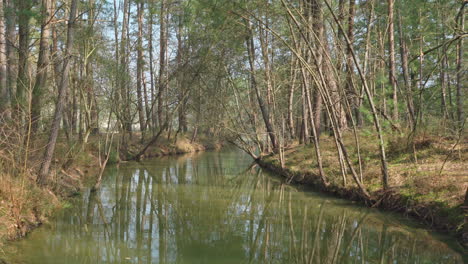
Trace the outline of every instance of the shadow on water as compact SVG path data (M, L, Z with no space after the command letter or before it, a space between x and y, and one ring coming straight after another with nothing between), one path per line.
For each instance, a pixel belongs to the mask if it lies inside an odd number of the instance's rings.
M34 232L26 239L11 244L8 248L7 258L13 263L346 263L463 263L462 255L450 246L452 241L407 225L391 215L352 205L345 201L305 192L284 184L277 178L250 164L251 160L241 153L232 150L158 159L107 168L102 188L99 192L88 192L69 209L63 211L49 225Z

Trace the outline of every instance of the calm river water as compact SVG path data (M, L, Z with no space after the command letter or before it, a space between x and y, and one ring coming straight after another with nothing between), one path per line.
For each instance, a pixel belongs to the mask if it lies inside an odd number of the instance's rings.
M215 263L219 264L238 263L464 263L462 251L457 248L454 240L444 236L426 231L415 223L399 216L355 205L347 201L333 198L282 183L282 179L252 165L252 160L240 151L231 149L218 152L209 152L183 156L159 158L138 163L134 162L108 167L105 173L102 189L96 193L86 192L72 204L71 208L62 210L50 223L32 232L27 238L10 244L3 250L9 263L41 264L48 263L75 264L90 263Z

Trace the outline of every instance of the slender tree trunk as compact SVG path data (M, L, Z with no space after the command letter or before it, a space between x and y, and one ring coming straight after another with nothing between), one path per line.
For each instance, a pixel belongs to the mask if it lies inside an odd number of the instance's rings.
M5 23L4 6L3 1L0 0L0 114L6 113L9 109L9 92L7 84L7 69L6 48L6 44Z
M447 71L446 74L447 81L446 79L447 85L448 104L448 111L449 117L453 120L455 120L453 109L453 104L452 91L451 78L449 70L449 61L447 57L444 62L444 66Z
M60 66L60 62L58 58L58 41L57 30L55 24L52 24L51 27L52 40L51 51L51 58L53 63L53 67L54 81L53 92L58 91L58 87L60 82L60 71L61 67ZM52 1L52 9L55 10L55 5L56 7L55 1Z
M415 123L415 118L413 102L411 83L408 64L408 49L406 43L402 26L401 15L402 14L398 13L398 24L400 44L401 67L402 67L404 83L406 99L407 110L409 115L409 123L412 128Z
M41 113L42 101L42 96L45 91L48 74L49 58L50 54L49 53L50 48L49 46L51 34L51 26L50 26L54 11L51 7L52 7L51 0L42 0L41 7L41 14L42 18L41 25L41 33L39 45L39 55L37 63L37 71L35 84L33 90L32 96L31 117L31 124L32 132L37 131L39 125L39 121Z
M143 97L144 101L146 118L145 121L145 125L147 129L151 129L151 109L149 100L148 95L147 82L145 78L144 72L143 70L142 77L143 93Z
M183 61L182 63L183 52L183 48L182 31L183 30L182 23L182 17L183 13L181 12L178 19L177 36L177 57L176 57L178 73L177 77L178 89L178 104L180 105L178 109L178 120L179 126L178 131L183 132L187 132L187 128L186 107L185 103L186 101L185 96L186 90L185 92L184 77L184 73L182 70Z
M120 46L119 39L118 22L119 14L117 4L117 0L113 0L113 22L114 36L114 40L115 70L118 74L115 78L113 85L115 90L114 91L113 99L115 100L115 103L110 111L115 113L117 120L117 126L122 134L121 139L121 145L125 146L124 126L123 115L120 109L123 106L122 97L120 86L121 71L120 60Z
M296 71L297 63L297 59L293 56L291 63L291 72L290 70L291 77L288 96L288 102L287 123L288 129L291 139L295 139L294 122L294 105L293 107L294 99L294 95L295 87L297 76L297 69Z
M364 88L371 110L374 122L375 127L378 135L379 147L381 163L382 177L382 184L384 189L388 189L388 180L389 176L388 171L385 148L383 136L383 132L381 127L380 122L374 102L373 98L366 80L360 67L357 60L356 54L355 54L347 36L345 38L347 46L351 48L351 54L353 58L353 61L358 72L360 78L363 83ZM340 28L342 27L327 0L325 0L327 7L332 14L333 18Z
M124 0L123 4L122 21L122 26L120 42L120 48L119 55L120 59L119 68L119 76L117 76L120 88L120 95L121 103L120 107L123 130L123 144L125 149L127 143L125 133L131 135L132 127L132 123L130 111L129 93L128 89L127 60L127 42L128 20L129 0Z
M68 88L71 53L73 48L74 38L74 32L78 1L79 0L72 0L70 10L68 25L66 46L65 51L63 65L62 76L59 88L59 92L55 109L54 117L52 121L50 134L39 171L37 179L38 184L45 185L47 181L51 162L53 157L61 121L64 107L65 98Z
M342 55L345 54L343 50L343 37L345 33L343 29L338 29L336 40L336 53L338 53L336 66L337 72L341 73L343 70L343 65ZM338 0L338 12L337 16L340 23L344 25L345 23L345 4L346 0Z
M394 27L394 0L388 0L388 19L389 23L388 30L389 52L389 80L392 87L393 93L393 104L392 119L397 122L398 118L398 106L397 83L396 69L395 60Z
M256 95L257 99L262 115L267 132L272 144L275 153L278 149L276 135L273 127L270 121L270 116L268 107L265 103L260 92L255 76L255 50L252 30L251 25L248 21L248 27L249 32L246 40L247 49L250 68L250 73L251 85Z
M322 4L317 0L312 0L311 4L311 8L313 27L313 33L317 39L323 39L324 30L323 25ZM321 118L323 110L323 100L319 90L320 89L319 84L316 84L314 95L314 119L317 137L319 137L321 133ZM321 51L323 47L318 43L314 48L321 52L316 52L315 62L316 67L321 67L323 60L323 55Z
M302 73L301 97L302 101L302 131L301 135L302 137L300 143L307 144L308 144L310 137L309 132L309 128L308 124L309 120L309 113L307 105L306 94L306 90L308 89L309 81L306 75L307 74Z
M374 12L375 10L374 5L374 0L372 0L368 3L370 7L369 15L366 22L367 23L366 32L365 45L364 60L362 68L365 75L368 76L369 68L369 57L371 45L371 37L372 21L374 17ZM360 95L362 94L362 90L361 89Z
M16 105L16 101L14 93L16 89L17 69L17 55L15 46L16 42L16 34L15 11L14 0L5 0L4 13L6 26L5 30L6 46L7 74L7 92L6 96L9 101L7 104L11 111L12 109L12 105Z
M323 169L323 165L320 146L319 137L317 132L318 128L316 127L315 118L312 112L312 108L311 95L310 91L309 86L304 86L305 94L305 98L307 103L307 107L310 113L309 117L311 125L312 137L312 141L314 145L315 154L316 154L317 163L319 171L319 175L324 186L328 186L328 182L326 178L326 175Z
M346 114L343 107L339 90L340 88L336 79L336 77L333 73L333 65L329 58L330 58L330 48L326 40L324 38L322 42L323 44L323 54L322 71L325 78L325 82L331 96L331 101L332 99L331 105L333 108L333 110L337 117L338 125L340 129L346 129L347 125ZM323 37L327 35L324 27Z
M128 0L127 8L125 14L127 22L125 30L121 31L126 33L125 50L124 55L125 53L124 60L125 60L124 67L125 82L126 100L126 104L125 113L127 117L126 119L128 135L131 140L133 136L133 121L134 121L131 107L132 103L132 84L131 80L132 80L130 71L131 55L130 48L131 50L131 42L132 44L130 33L130 28L131 24L130 21L132 12L131 5L132 1Z
M268 32L260 27L259 32L259 37L260 47L264 69L264 80L266 84L266 107L270 113L268 116L270 125L274 128L274 118L273 120L275 106L274 103L273 87L272 66L270 61L268 49L269 49ZM269 18L265 18L267 22ZM274 149L276 147L272 144Z
M142 141L145 137L146 125L146 121L144 116L143 105L142 87L143 67L143 47L142 43L143 33L143 19L144 5L142 0L140 3L137 3L138 23L138 29L137 52L137 107L139 119L140 128L142 135Z
M94 72L93 68L95 49L94 41L90 41L90 53L86 61L85 72L86 70L86 82L87 100L87 104L89 111L89 122L87 130L90 130L91 134L99 134L99 112L97 100L95 92L94 81ZM88 23L88 33L91 38L94 38L95 31L94 30L94 24L96 19L95 8L95 0L89 0Z
M463 123L463 117L464 113L463 104L463 94L462 89L467 87L463 77L464 73L463 66L463 55L464 53L463 38L460 38L457 45L457 52L458 50L457 59L457 78L456 97L457 115L457 119L459 127L461 127ZM464 7L466 6L466 2L465 2L460 13L459 32L464 32Z
M29 56L30 26L29 22L31 17L29 10L32 8L32 0L23 0L18 2L18 8L19 12L18 19L18 34L19 38L18 55L18 71L17 82L16 95L18 115L23 116L21 112L26 110L26 92L28 92L30 88L29 72L28 61Z
M167 4L166 0L161 0L160 21L160 63L159 76L159 80L158 87L159 85L158 100L158 108L157 112L158 116L158 122L160 125L164 123L163 117L164 113L163 112L165 104L165 96L168 84L166 81L167 70L166 66L167 66L166 60L167 48L167 43L168 41L167 36L167 32L166 13L167 9L166 4Z
M445 52L439 56L443 56L440 62L440 78L441 92L440 97L441 95L441 113L444 119L448 119L448 113L446 99L447 88L445 62L447 58L447 56Z
M148 42L149 62L150 72L151 106L151 119L153 136L155 133L155 129L157 125L158 120L156 114L156 110L155 106L156 100L155 83L154 78L155 74L153 62L153 17L154 17L152 4L150 3L150 9L148 28L149 33Z
M346 79L346 91L348 96L351 103L351 110L355 117L359 126L362 118L359 109L359 98L360 96L355 87L353 82L354 66L351 53L351 48L347 47L346 52L347 50L346 57L347 60L346 67L347 74ZM349 6L348 29L348 38L353 46L354 44L354 28L355 6L355 0L349 0Z

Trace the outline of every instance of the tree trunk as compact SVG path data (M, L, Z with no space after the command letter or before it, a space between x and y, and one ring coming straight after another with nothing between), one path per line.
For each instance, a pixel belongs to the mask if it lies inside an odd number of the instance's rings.
M5 23L5 21L3 1L0 1L0 114L6 113L9 109L9 92L7 84L7 70L6 49Z
M463 74L464 76L463 65L463 38L460 38L457 45L457 52L458 50L457 59L457 79L456 96L457 116L458 126L462 128L463 120L463 96L462 89L465 87L463 83L464 81ZM466 6L466 2L465 2L460 13L459 32L464 32L464 7Z
M166 80L167 70L166 66L167 66L166 60L167 46L168 39L167 38L167 32L166 13L167 9L166 4L167 4L166 0L161 0L160 21L160 63L159 76L159 80L158 87L159 85L158 99L158 107L157 112L158 118L158 122L160 126L166 122L163 119L163 112L165 104L164 103L165 99L165 95L168 85Z
M364 73L366 77L369 76L369 56L371 45L371 37L372 21L374 17L374 10L375 12L374 4L374 0L372 0L368 3L370 7L369 15L366 22L367 24L366 30L365 45L364 60L362 68ZM360 97L362 94L362 90L361 88ZM361 104L362 100L360 100L359 107Z
M157 124L157 118L155 109L156 97L155 87L154 74L155 76L153 61L153 15L154 17L152 5L149 9L150 10L148 28L149 33L148 42L149 61L150 73L151 105L151 120L152 126L151 124L153 136L155 133L155 128Z
M89 111L89 120L87 130L90 130L91 134L99 134L99 111L94 86L94 72L93 68L94 56L95 52L93 51L95 48L94 41L90 41L89 47L90 53L86 61L86 65L85 69L86 75L86 82L87 100L87 104ZM95 31L94 30L94 24L96 19L95 10L95 4L94 0L89 0L88 23L88 33L91 38L94 38Z
M313 32L318 40L322 40L324 31L323 25L322 4L317 0L313 0L311 3L311 8L313 28ZM321 94L319 90L320 89L319 84L316 84L316 88L314 92L314 119L316 131L317 138L320 137L321 131L321 118L323 110L323 99ZM322 51L323 47L319 44L314 47L320 52L316 52L315 62L316 67L321 67L323 60Z
M38 130L41 112L42 100L42 96L45 91L48 74L49 58L50 54L49 53L49 46L51 34L51 20L55 11L52 8L51 0L42 0L41 7L41 15L42 19L41 24L41 33L39 45L39 55L37 63L37 68L36 79L32 94L32 103L30 116L31 120L31 129L33 133Z
M309 143L309 138L310 140L308 121L309 123L309 111L307 105L306 94L306 90L308 90L309 81L304 73L302 73L301 97L302 101L302 131L301 135L302 137L300 143L307 144Z
M406 99L407 110L409 115L409 123L412 128L415 123L415 118L413 102L412 91L409 71L408 62L408 54L409 52L406 43L403 31L401 20L401 15L402 14L398 13L398 24L400 44L400 49L401 63L403 74Z
M128 64L127 57L127 42L128 22L129 0L124 0L123 5L123 10L122 15L123 17L120 44L120 50L119 54L120 58L119 69L120 76L116 76L119 80L120 89L121 109L121 114L123 133L123 145L125 146L127 142L125 134L131 134L132 128L132 118L130 112L130 107L128 85L128 75L127 68Z
M359 110L359 98L360 96L357 91L353 83L354 65L352 60L351 49L350 47L347 47L346 52L346 58L347 62L346 65L346 74L347 72L346 81L346 92L348 96L351 103L351 111L350 115L354 114L358 124L359 125L361 119L361 114ZM354 44L354 28L355 6L355 0L350 0L349 3L348 31L348 38L353 46Z
M440 78L441 92L440 97L441 95L441 113L443 117L444 120L448 118L448 113L446 99L447 88L447 84L445 64L445 60L447 59L447 56L444 51L440 56L442 56L442 58L440 62Z
M178 132L187 132L186 104L185 92L184 77L184 73L182 69L183 62L182 61L183 54L182 25L182 17L183 13L181 12L178 19L177 36L177 57L176 57L178 73L177 77L178 97L178 102L179 106L178 111L178 121L179 125Z
M271 141L273 149L275 153L278 149L276 135L273 127L270 121L270 116L268 107L265 103L261 95L255 76L255 50L253 36L252 28L250 22L245 22L248 23L248 35L246 39L246 43L247 47L248 55L250 70L250 75L251 87L254 91L256 95L257 99L261 112L263 118L267 133Z
M388 19L389 23L388 30L389 52L389 80L392 87L393 93L393 105L392 118L394 121L398 121L398 107L397 84L397 78L396 73L394 39L394 0L388 0Z
M347 129L347 122L346 115L345 111L341 102L341 98L339 90L340 88L337 81L336 77L333 73L333 65L330 59L331 57L330 52L330 48L325 38L322 40L323 50L323 54L322 71L325 78L325 83L328 90L331 96L331 101L332 99L331 105L333 110L337 117L337 124L340 129ZM323 37L327 36L324 26Z
M19 12L18 17L18 33L19 37L18 54L18 71L16 93L17 107L18 115L23 116L21 112L26 110L26 92L30 90L29 76L28 67L30 32L30 27L29 23L31 16L29 11L32 7L32 1L30 0L18 1L18 8Z
M388 189L388 180L389 176L388 171L385 148L382 129L380 125L380 121L377 112L373 99L373 98L366 80L362 71L358 63L357 58L354 52L351 44L346 36L345 38L347 46L351 48L351 54L353 58L353 61L358 72L361 80L363 84L364 88L371 110L374 122L374 125L376 129L378 136L381 165L382 175L382 184L384 189ZM333 18L340 28L342 27L327 0L325 0L327 7L332 14Z
M5 34L6 40L6 44L7 76L7 94L9 102L8 103L10 109L12 110L12 106L16 105L16 100L14 94L15 89L16 91L17 67L17 57L15 45L16 44L15 27L16 27L15 20L15 11L14 0L4 0L5 6L4 13L6 25L6 30Z
M70 10L69 20L68 22L67 39L63 64L62 76L59 88L59 92L55 109L54 117L51 124L51 129L49 139L43 157L37 179L38 184L45 185L47 181L51 162L53 157L61 121L65 98L68 88L71 53L73 48L74 38L74 31L78 0L72 0Z
M287 123L288 129L291 139L295 139L294 122L294 104L293 106L294 100L294 94L297 76L297 69L296 71L297 63L297 58L296 60L293 56L291 63L291 72L290 70L291 77L289 85L288 102Z
M146 117L145 122L146 130L151 129L151 109L149 100L148 95L147 82L145 78L144 72L143 70L142 76L143 94L144 103L145 107L145 111Z
M143 109L142 83L143 71L143 47L142 43L143 33L143 18L144 6L143 2L139 2L141 3L137 3L138 23L138 29L137 52L137 107L139 119L140 128L142 135L142 140L144 140L146 128L146 122Z

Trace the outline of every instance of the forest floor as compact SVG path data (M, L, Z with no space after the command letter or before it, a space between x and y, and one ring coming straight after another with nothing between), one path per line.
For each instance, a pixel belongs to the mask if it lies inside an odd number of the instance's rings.
M49 177L49 182L46 188L40 188L36 183L36 172L39 168L45 142L45 139L31 142L29 155L25 164L16 164L15 157L9 150L0 150L0 255L1 256L1 244L8 240L12 240L23 237L31 230L45 222L56 210L68 206L71 198L81 195L83 189L96 183L100 168L100 162L99 155L103 156L102 146L106 135L90 136L88 143L83 147L66 143L65 138L60 139L57 145L55 154ZM207 149L216 149L222 147L218 140L207 139L200 135L194 143L184 136L179 136L176 142L172 139L167 141L167 136L163 135L159 140L146 151L145 158L195 152ZM116 147L111 151L108 164L117 163L125 160L130 154L117 153ZM132 153L141 149L143 145L138 135L134 135L128 145L128 152ZM22 173L13 175L12 171L23 171ZM12 166L21 167L16 170L11 170Z
M345 186L340 167L334 139L324 134L321 138L321 147L324 170L330 185L325 187L321 183L315 156L315 152L312 144L306 146L295 144L285 148L282 168L279 155L266 156L259 160L260 165L287 177L288 181L309 185L344 198L362 201L370 206L398 212L415 217L431 228L454 233L464 247L467 247L468 229L466 222L468 218L465 197L468 186L468 134L460 138L451 138L432 135L421 135L415 138L415 152L405 136L399 135L390 136L386 147L388 162L390 188L384 191L382 185L380 159L378 145L370 142L376 142L375 135L363 133L360 136L361 145L359 150L361 154L362 180L373 198L369 199L362 198L352 178L348 173ZM359 165L356 147L348 147L348 151L355 162L354 166L359 175ZM345 135L345 146L355 146L353 134Z

